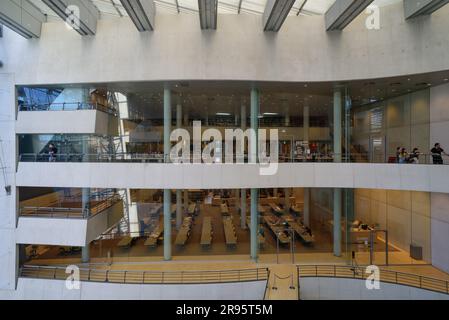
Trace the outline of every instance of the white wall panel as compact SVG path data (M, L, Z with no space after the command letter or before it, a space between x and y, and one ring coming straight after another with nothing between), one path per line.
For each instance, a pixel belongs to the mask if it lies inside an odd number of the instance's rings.
M156 189L161 188L181 189L198 188L208 189L217 188L242 188L279 187L346 188L364 188L437 192L449 192L449 166L445 166L401 164L362 164L348 163L344 164L322 163L279 163L275 176L267 177L260 175L259 166L251 164L179 164L133 163L49 163L19 162L17 177L17 186L54 187L130 188Z
M177 285L179 284L164 285L120 284L89 282L81 282L80 290L67 290L65 286L65 281L58 280L19 278L18 286L16 291L0 291L0 299L24 299L31 300L44 299L99 300L109 299L118 300L158 300L162 299L181 300L262 300L265 291L266 281L243 282L237 283Z

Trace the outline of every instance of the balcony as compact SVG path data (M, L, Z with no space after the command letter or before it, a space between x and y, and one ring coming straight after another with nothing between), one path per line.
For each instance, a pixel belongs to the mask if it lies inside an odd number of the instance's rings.
M114 135L118 135L118 118L115 109L98 104L86 103L60 103L62 104L30 105L21 105L19 109L16 125L16 134L81 134ZM66 125L70 122L70 126Z
M60 245L65 246L84 246L96 238L123 218L123 201L119 195L114 195L105 199L90 202L91 208L87 211L82 209L79 201L67 203L57 206L21 206L19 209L19 217L17 229L17 243L32 244Z
M143 160L134 162L123 161L109 162L19 162L16 178L17 186L48 187L55 186L69 188L75 187L104 188L169 189L218 189L300 187L323 188L366 188L449 193L449 167L445 165L378 163L341 163L311 162L277 163L277 168L273 175L263 175L261 170L262 166L255 164L197 164L149 163Z

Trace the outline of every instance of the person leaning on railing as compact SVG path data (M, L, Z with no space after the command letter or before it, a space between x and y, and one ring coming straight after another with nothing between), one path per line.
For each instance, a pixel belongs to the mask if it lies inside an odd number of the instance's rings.
M448 154L444 152L444 151L441 147L440 143L435 143L434 148L431 149L431 152L433 160L433 164L443 164L443 160L442 155L443 154L447 156Z

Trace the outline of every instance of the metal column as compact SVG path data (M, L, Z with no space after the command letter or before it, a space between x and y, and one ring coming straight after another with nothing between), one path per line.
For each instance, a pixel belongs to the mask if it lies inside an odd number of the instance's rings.
M258 163L257 155L258 137L258 133L259 99L259 93L257 89L251 89L251 129L255 131L255 135L256 139L251 139L250 144L251 144L250 151L250 163ZM258 193L258 189L252 187L251 192L251 226L250 230L251 234L251 258L257 262L258 256Z
M182 191L183 190L180 189L176 190L176 227L178 231L182 224ZM177 128L181 128L182 126L182 107L180 99L180 97L178 97L178 102L176 110L176 122Z
M333 126L334 158L334 162L341 163L342 145L342 95L341 88L338 87L334 89L333 114L334 123ZM342 236L341 223L342 201L342 196L341 189L335 187L334 191L333 202L333 212L334 220L333 230L334 236L333 235L334 244L333 242L334 252L334 256L341 256L341 240Z
M163 205L164 215L164 260L171 260L171 189L164 189L164 201ZM171 115L171 92L169 88L164 88L164 162L167 163L169 162L170 147Z
M241 219L241 227L242 229L246 229L246 218L247 204L246 199L247 201L246 193L246 189L241 189L241 203L240 207ZM244 132L246 129L246 118L247 120L246 113L246 105L242 102L241 109L241 128Z

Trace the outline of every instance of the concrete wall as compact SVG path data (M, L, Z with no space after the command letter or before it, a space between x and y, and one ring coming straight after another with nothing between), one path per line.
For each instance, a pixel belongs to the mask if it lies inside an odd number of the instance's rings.
M78 110L76 111L24 111L18 112L16 127L16 134L86 134L109 135L118 135L118 122L117 118L101 111L91 110Z
M171 15L157 14L155 20L155 32L139 33L129 18L99 20L96 37L81 37L75 32L66 28L63 22L43 23L41 39L28 41L7 30L1 42L8 45L0 46L0 59L4 61L4 72L16 73L16 84L96 83L101 82L183 79L196 80L217 80L309 81L333 81L375 78L430 72L449 69L448 33L441 30L449 30L449 7L443 7L430 17L405 21L402 3L381 8L381 30L368 30L365 25L366 14L362 14L342 32L326 32L324 16L302 17L289 16L279 33L263 33L261 15L219 15L217 31L201 31L197 15Z
M341 163L279 163L277 173L271 176L260 175L259 166L251 164L178 164L134 163L43 163L20 162L16 177L18 186L48 187L52 186L72 188L88 187L93 188L136 188L159 189L167 188L176 189L200 189L294 187L329 188L365 188L435 192L449 192L449 171L447 166L387 164Z
M0 167L0 171L4 171L0 175L0 273L0 289L12 289L15 287L16 265L16 248L15 239L16 217L16 192L15 188L16 150L16 139L14 130L15 122L15 107L16 101L14 84L15 80L14 75L0 73ZM11 186L11 195L6 194L5 187L7 185Z
M448 84L430 88L430 143L432 147L437 142L441 143L443 150L444 148L448 154L449 152L449 114L448 110L449 106L449 84Z
M380 290L367 290L365 286L365 280L326 278L314 278L300 278L300 298L304 300L391 300L449 300L449 295L421 289L406 286L384 283L380 283Z
M107 299L120 300L159 300L163 299L172 300L262 300L265 291L266 281L242 282L238 283L216 284L176 285L121 284L86 282L81 282L80 290L67 290L65 286L65 281L57 280L19 278L17 291L0 291L0 299L23 299L27 300L48 299L89 300L103 300Z
M435 193L431 193L431 227L432 261L432 265L444 271L449 273L449 194Z
M368 151L375 153L371 159L377 162L386 162L390 156L395 156L397 146L405 147L409 153L416 147L424 154L430 154L430 145L429 141L430 127L434 124L430 120L429 112L430 108L430 89L420 91L394 98L362 108L357 109L354 113L354 125L353 136L354 144L362 145L368 153ZM371 142L374 139L382 142L382 146L380 146L374 151ZM430 157L422 155L420 159L421 163L431 163Z
M430 202L431 194L426 192L403 191L393 190L356 189L354 196L355 219L368 224L377 224L381 230L388 230L389 242L394 245L407 252L410 250L410 244L414 244L423 248L423 260L431 263L431 209Z

